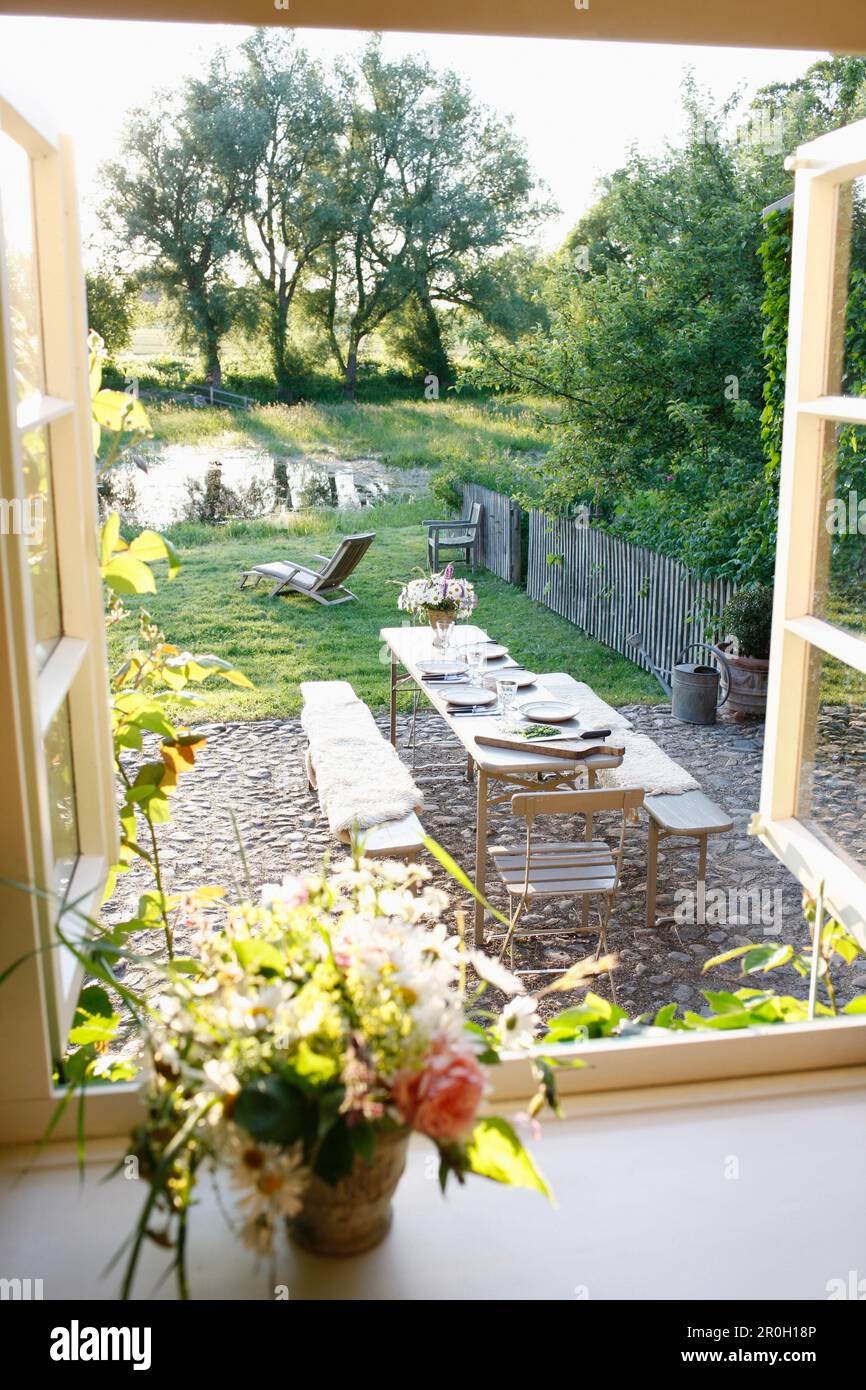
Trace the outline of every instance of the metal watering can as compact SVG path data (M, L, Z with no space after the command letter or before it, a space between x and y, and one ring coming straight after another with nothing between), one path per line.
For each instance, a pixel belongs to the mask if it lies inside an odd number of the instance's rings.
M626 639L630 645L637 647L655 676L671 700L672 716L680 721L698 725L715 724L717 711L727 700L731 687L731 674L725 655L717 646L707 643L695 643L683 650L668 679L668 673L654 664L646 650L639 634L633 634ZM700 649L708 650L720 663L721 669L708 664L684 662L684 658L692 652ZM722 694L722 675L725 679Z

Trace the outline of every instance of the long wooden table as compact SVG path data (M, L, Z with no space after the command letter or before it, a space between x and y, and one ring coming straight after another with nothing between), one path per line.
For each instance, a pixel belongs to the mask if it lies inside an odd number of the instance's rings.
M432 628L408 626L382 629L380 636L390 652L390 739L396 747L398 689L414 682L466 750L470 768L476 771L476 815L475 885L481 895L485 891L487 859L487 818L489 809L510 800L514 789L537 791L541 780L547 788L574 787L576 777L586 771L590 784L599 768L619 766L621 757L596 755L580 762L534 751L528 746L525 752L478 746L476 736L501 734L501 718L453 715L448 708L448 684L425 684L419 663L443 655L433 645ZM579 688L570 676L558 673L537 678L549 693L565 700L572 694L579 704ZM463 624L456 627L450 654L459 657L461 648L489 638L483 629ZM484 907L476 901L474 913L474 939L477 946L484 945ZM502 663L490 662L487 674L493 676ZM518 698L529 698L535 691L530 686ZM586 837L591 838L591 823L587 820Z

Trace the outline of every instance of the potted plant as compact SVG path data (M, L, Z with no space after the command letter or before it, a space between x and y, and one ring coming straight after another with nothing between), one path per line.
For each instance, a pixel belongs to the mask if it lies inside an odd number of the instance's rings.
M438 646L440 630L453 624L458 617L470 617L476 605L477 597L473 585L468 580L454 577L454 566L449 563L443 571L432 573L410 581L403 586L398 597L398 609L419 617L426 616L437 635Z
M726 636L718 645L727 658L731 685L727 703L736 718L763 717L766 709L772 618L773 592L771 586L754 583L739 590L725 608L720 625Z
M484 1067L499 1061L500 1052L531 1044L539 1016L521 981L447 930L447 895L429 885L428 869L356 858L338 867L264 887L260 903L228 908L222 922L213 922L214 900L190 895L183 907L196 957L166 970L160 994L142 1020L148 1075L145 1119L133 1136L132 1152L149 1191L132 1245L124 1292L129 1293L142 1241L156 1229L182 1262L187 1217L201 1173L212 1170L234 1202L239 1237L257 1253L270 1253L282 1227L296 1242L322 1255L347 1255L369 1249L384 1237L391 1223L391 1199L404 1168L409 1134L422 1134L436 1147L441 1185L472 1173L550 1195L546 1184L511 1124L482 1110L487 1087ZM513 997L501 1012L471 1023L466 1014L487 988L486 980ZM467 999L466 973L469 963L482 983ZM549 1084L538 1071L539 1099L554 1105Z

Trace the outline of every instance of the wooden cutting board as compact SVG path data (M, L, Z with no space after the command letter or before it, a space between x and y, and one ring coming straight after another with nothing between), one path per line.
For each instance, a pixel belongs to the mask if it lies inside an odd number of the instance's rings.
M547 744L543 741L531 741L523 739L511 739L480 734L475 736L476 745L524 752L528 751L541 753L549 756L583 761L589 756L603 755L617 757L624 757L624 748L595 743L579 743L579 736L574 736L573 741L578 747L565 747L561 744Z

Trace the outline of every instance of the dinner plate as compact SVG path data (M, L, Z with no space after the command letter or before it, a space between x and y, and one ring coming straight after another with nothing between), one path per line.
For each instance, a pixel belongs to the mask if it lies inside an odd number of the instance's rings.
M520 690L529 687L537 680L536 674L521 668L511 668L507 667L499 671L492 671L486 676L486 680L492 681L503 680L513 680Z
M449 706L460 707L468 707L495 703L498 697L496 691L469 685L448 691L447 699Z
M579 706L555 700L545 699L523 701L519 707L519 711L524 718L531 722L544 723L564 723L576 717L579 712Z
M423 674L441 676L463 674L467 671L466 661L441 659L421 660L417 667Z
M500 659L508 654L508 648L491 641L482 644L486 649L485 654L486 660L491 661Z

